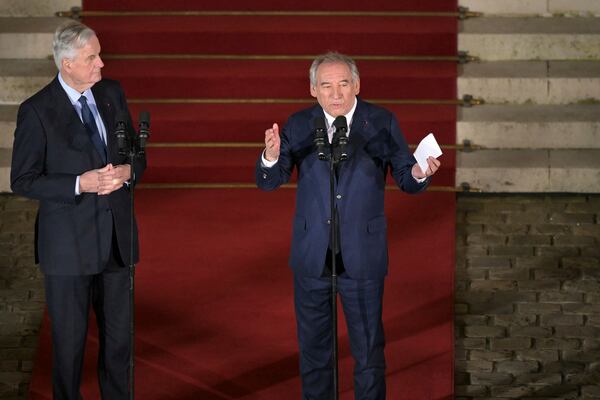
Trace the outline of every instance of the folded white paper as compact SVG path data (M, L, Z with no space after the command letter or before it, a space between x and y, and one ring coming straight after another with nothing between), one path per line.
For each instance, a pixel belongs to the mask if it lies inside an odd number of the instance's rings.
M434 137L433 133L429 133L426 137L421 140L414 153L414 156L421 169L424 173L428 168L427 158L431 156L432 157L436 158L442 155L442 151Z

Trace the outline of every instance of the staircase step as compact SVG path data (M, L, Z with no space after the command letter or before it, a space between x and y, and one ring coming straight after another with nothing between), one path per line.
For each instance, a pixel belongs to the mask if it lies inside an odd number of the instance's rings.
M8 105L0 105L0 148L12 148L15 126L16 126L17 110L18 106Z
M504 0L500 1L496 0L459 0L460 6L466 7L473 11L481 12L486 15L509 16L549 16L558 14L562 14L574 16L600 16L600 2L593 0Z
M590 15L600 16L600 2L592 0L549 0L548 6L549 10L552 14L562 14L573 15L592 16Z
M600 18L517 18L487 17L485 18L475 18L461 21L460 33L458 39L458 48L486 61L505 60L558 60L562 59L579 60L600 60Z
M52 56L52 46L53 34L57 27L68 20L66 18L48 17L34 17L12 18L4 17L0 19L0 59L33 59L48 58Z
M471 63L461 66L458 81L458 95L471 94L485 99L486 103L557 104L595 102L600 101L600 61L498 61L482 63Z
M191 10L246 10L250 8L254 10L325 10L362 11L366 10L383 11L456 11L456 0L405 0L401 1L373 0L366 2L358 1L350 2L346 0L330 0L326 2L319 0L306 0L299 2L272 0L255 0L250 4L245 0L231 0L217 4L213 2L202 2L195 0L171 0L167 2L160 0L146 0L142 2L138 0L86 0L86 10L116 10L121 11L132 10L153 11L176 10L184 11Z
M119 80L127 90L129 98L181 97L192 98L302 98L309 95L308 70L312 61L304 60L106 60L103 75ZM456 62L372 61L359 61L358 65L362 80L361 93L364 97L377 98L387 98L391 95L397 98L410 99L421 98L456 99ZM168 87L163 86L166 79L169 83Z
M507 148L536 149L590 149L595 148L600 150L600 103L591 105L523 105L518 106L508 105L486 105L479 107L460 109L457 125L457 144L469 139L472 143L494 149Z
M456 40L457 22L455 18L432 17L341 17L337 18L293 16L210 16L206 17L136 17L122 18L88 17L84 21L96 30L102 42L104 53L155 53L178 54L186 53L227 54L316 54L329 50L336 50L350 54L379 55L385 54L426 55L456 55Z
M218 60L164 60L159 62L150 60L106 60L103 76L119 80L126 89L129 98L231 98L301 98L309 96L308 69L311 64L304 61L268 61L246 60L240 61ZM363 61L358 65L365 85L361 85L361 94L373 98L384 98L392 93L398 99L456 99L455 71L457 65L452 62ZM18 104L46 85L57 73L53 60L26 60L0 59L0 104ZM163 86L164 79L169 81L169 87Z
M301 98L309 96L308 70L311 61L299 60L106 60L103 75L120 81L125 88L130 98L251 98ZM456 99L456 62L361 61L358 66L365 85L360 86L363 95L373 98L385 98L392 94L398 98L410 99L423 98ZM10 104L19 103L44 86L57 72L52 60L0 60L0 103ZM169 83L168 87L164 85L166 79Z
M282 128L290 114L310 105L306 104L274 104L266 106L258 104L226 104L222 105L204 104L149 105L143 104L130 104L130 110L135 124L140 111L147 110L151 115L151 143L170 142L261 142L264 137L264 131L276 121ZM456 125L454 121L456 110L456 106L406 105L385 106L397 115L401 127L408 142L417 144L428 132L434 132L439 144L454 144ZM17 105L0 105L0 147L7 148L12 147L17 113Z
M201 148L148 148L147 152L148 156L148 168L144 174L143 180L144 184L163 183L251 183L255 181L255 165L261 152L261 148L223 148L219 149ZM443 165L436 175L434 184L454 186L454 170L455 160L453 151L442 156ZM296 182L296 170L290 182ZM392 184L394 180L388 177L388 183Z
M19 60L9 59L0 59L0 104L19 104L45 86L57 72L56 66L52 60L44 59L23 59Z
M12 154L12 149L6 148L0 148L0 193L6 192L10 192L10 169Z
M152 118L152 142L166 142L213 141L221 142L234 141L251 142L262 141L265 132L275 121L282 127L291 114L303 108L309 107L311 104L272 104L267 106L259 104L168 104L164 105L152 104L130 104L130 112L135 117L143 110L150 111ZM434 132L440 144L452 144L455 140L455 130L456 106L408 105L385 105L388 109L396 114L407 141L414 143L420 141L428 132Z
M47 17L54 16L56 12L61 11L69 10L73 7L81 7L82 0L29 0L25 1L21 0L0 0L0 17Z
M472 186L479 188L486 192L564 192L587 193L600 193L600 150L596 149L586 150L482 150L469 153L465 152L458 152L457 159L456 183L467 182Z

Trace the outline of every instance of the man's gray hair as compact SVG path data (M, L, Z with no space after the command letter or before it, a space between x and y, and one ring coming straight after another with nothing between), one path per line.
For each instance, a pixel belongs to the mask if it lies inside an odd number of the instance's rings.
M55 63L60 72L62 65L62 60L66 58L69 59L73 59L76 55L76 51L84 47L92 37L96 36L95 32L90 28L83 24L77 21L70 21L57 28L54 35L53 44L53 54Z
M348 56L342 54L337 52L329 52L318 56L313 62L309 70L310 85L314 87L317 85L317 71L320 65L327 63L340 63L345 64L349 67L352 77L353 81L357 81L360 79L358 69L354 60Z

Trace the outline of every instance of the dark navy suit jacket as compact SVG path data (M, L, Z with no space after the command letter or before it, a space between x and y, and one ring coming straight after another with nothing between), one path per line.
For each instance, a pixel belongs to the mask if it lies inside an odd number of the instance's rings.
M45 274L74 275L84 275L100 273L108 260L114 233L119 247L121 258L126 265L130 263L129 247L130 239L130 188L124 187L106 196L99 196L93 192L75 196L76 177L90 170L103 167L103 163L82 122L57 78L23 103L19 109L13 149L11 176L11 189L17 194L40 201L36 225L36 260ZM114 137L116 118L120 112L128 112L125 96L117 81L102 80L91 88L106 129L109 162L115 165L128 163L127 157L119 155L116 141ZM138 181L147 165L142 158L133 168ZM137 227L134 231L134 263L138 258ZM130 117L128 127L132 126Z
M354 279L380 279L386 275L388 263L387 238L387 224L384 212L384 197L386 177L388 170L400 188L405 192L414 193L424 190L429 182L419 183L411 176L411 168L416 162L409 150L395 117L392 113L382 108L358 99L349 134L349 159L342 163L335 186L336 204L339 213L341 254L347 274ZM278 162L271 168L265 168L259 158L256 167L256 180L258 187L264 190L272 190L289 181L293 168L297 168L298 180L290 259L290 265L296 274L312 277L321 277L329 241L330 202L329 191L329 164L318 159L313 142L313 118L325 115L319 104L292 115L281 132L281 152Z

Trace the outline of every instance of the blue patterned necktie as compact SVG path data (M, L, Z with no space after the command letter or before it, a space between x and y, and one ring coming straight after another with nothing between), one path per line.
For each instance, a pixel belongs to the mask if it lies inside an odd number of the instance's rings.
M83 95L77 100L81 103L82 109L82 119L87 131L90 136L91 140L99 154L105 164L107 163L107 159L106 146L102 139L93 115L87 103L87 98Z

